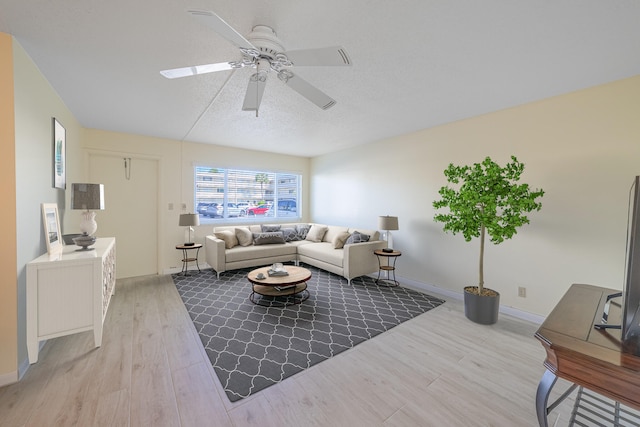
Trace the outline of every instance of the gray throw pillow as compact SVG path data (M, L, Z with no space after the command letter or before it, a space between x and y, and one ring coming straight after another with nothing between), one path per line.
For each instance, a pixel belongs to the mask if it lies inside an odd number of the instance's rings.
M298 233L300 239L298 240L305 240L309 231L311 227L309 224L299 224L295 226Z
M261 231L264 232L276 232L281 230L281 225L270 225L265 224L261 225Z
M285 243L282 231L277 231L275 232L271 232L253 233L253 239L254 245L274 244L279 243Z
M296 229L294 228L282 228L281 231L283 235L285 242L288 242L301 240L299 235Z
M350 244L360 243L367 242L369 241L370 237L369 235L361 233L357 231L354 231L348 239L346 240L345 245Z

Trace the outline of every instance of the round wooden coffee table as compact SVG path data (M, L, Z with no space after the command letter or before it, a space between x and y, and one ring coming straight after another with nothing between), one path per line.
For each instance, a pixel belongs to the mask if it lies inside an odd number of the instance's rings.
M252 286L252 292L249 297L250 301L257 305L270 306L276 305L283 306L287 306L301 303L309 298L309 293L306 282L311 278L311 272L307 269L302 267L286 265L285 269L289 274L285 276L269 276L270 266L256 269L248 273L247 277ZM261 272L265 279L258 279L257 277ZM256 297L256 294L268 298Z

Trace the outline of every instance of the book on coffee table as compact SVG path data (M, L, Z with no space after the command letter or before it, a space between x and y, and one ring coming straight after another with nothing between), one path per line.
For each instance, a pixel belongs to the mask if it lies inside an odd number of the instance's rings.
M269 276L275 276L273 277L282 276L287 276L290 274L284 269L280 269L282 270L269 270L268 272Z

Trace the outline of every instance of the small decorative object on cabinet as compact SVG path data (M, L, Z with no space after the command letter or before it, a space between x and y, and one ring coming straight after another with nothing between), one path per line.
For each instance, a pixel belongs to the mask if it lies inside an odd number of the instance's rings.
M49 339L85 331L93 330L95 347L101 346L103 323L115 285L116 277L116 269L115 238L97 238L94 251L77 252L72 246L65 246L61 253L53 255L45 254L27 264L27 287L26 291L27 319L27 347L30 364L38 362L39 342Z

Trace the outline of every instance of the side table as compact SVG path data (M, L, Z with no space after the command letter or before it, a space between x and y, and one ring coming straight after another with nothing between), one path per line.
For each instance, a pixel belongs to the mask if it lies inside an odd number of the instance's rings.
M402 255L400 251L393 250L392 252L385 252L382 250L374 250L374 254L377 256L378 260L379 267L378 276L376 280L377 285L381 280L389 286L396 287L394 286L399 286L399 282L396 280L395 273L395 265L398 257ZM386 271L386 278L381 279L380 276L382 271ZM384 263L383 260L387 260Z
M182 261L183 264L181 273L185 276L189 276L188 269L188 262L195 262L198 272L201 272L198 262L198 256L200 248L202 248L203 244L198 244L188 245L180 244L175 246L177 250L181 250L183 254ZM190 258L189 254L189 250L196 250L195 256Z

